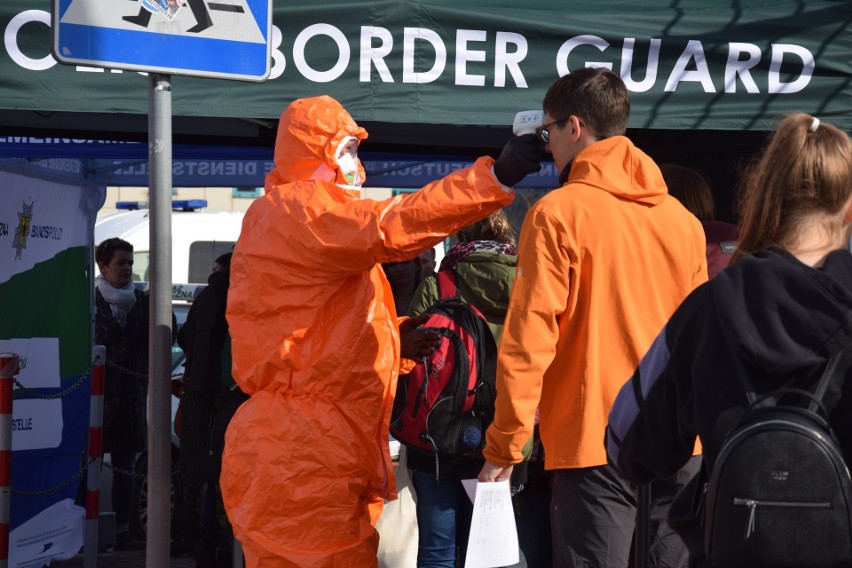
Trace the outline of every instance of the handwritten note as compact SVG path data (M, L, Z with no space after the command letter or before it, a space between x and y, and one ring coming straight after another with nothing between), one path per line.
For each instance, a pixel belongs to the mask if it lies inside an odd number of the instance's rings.
M519 553L517 532L511 498L509 480L498 482L477 483L476 488L470 533L465 563L466 568L495 568L513 565L519 562Z

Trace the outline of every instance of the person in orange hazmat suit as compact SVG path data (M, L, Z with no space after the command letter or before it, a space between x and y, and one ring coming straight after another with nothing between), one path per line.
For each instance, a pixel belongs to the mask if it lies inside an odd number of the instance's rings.
M511 138L496 161L488 156L413 193L382 200L361 199L359 188L366 175L357 157L357 145L368 136L335 99L323 96L293 101L281 115L274 154L275 167L266 177L265 194L249 207L233 254L227 312L232 338L233 375L240 388L251 396L236 413L228 428L220 483L226 509L249 568L371 567L377 565L378 534L371 524L370 505L396 496L387 431L401 360L434 350L437 338L415 329L420 319L398 319L391 289L379 264L409 259L453 233L510 203L515 193L509 188L539 167L544 147L534 134Z

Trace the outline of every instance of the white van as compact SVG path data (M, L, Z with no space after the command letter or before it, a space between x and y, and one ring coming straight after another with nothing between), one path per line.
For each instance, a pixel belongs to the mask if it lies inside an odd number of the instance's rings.
M172 283L206 283L215 259L219 256L232 251L240 233L244 212L216 212L200 211L208 204L203 199L172 202ZM149 211L145 202L118 202L115 207L126 210L97 218L94 229L95 245L108 238L117 237L132 243L134 249L133 280L147 282L150 256L149 235Z

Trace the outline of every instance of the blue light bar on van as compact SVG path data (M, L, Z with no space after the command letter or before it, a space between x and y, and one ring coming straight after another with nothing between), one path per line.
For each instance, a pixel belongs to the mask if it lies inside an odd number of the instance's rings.
M120 201L115 204L116 209L127 210L131 210L148 209L148 202L142 201Z
M207 207L207 200L172 200L172 210L195 211L193 210Z
M208 204L207 200L199 199L194 200L173 200L171 206L172 210L193 211L197 209L205 208ZM116 209L125 210L130 210L149 209L149 203L145 201L120 201L115 204Z

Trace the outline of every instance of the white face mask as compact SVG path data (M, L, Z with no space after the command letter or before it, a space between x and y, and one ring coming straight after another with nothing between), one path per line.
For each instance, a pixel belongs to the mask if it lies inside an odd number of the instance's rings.
M349 153L345 153L337 159L338 166L348 185L358 187L361 181L359 177L358 163L355 157Z

